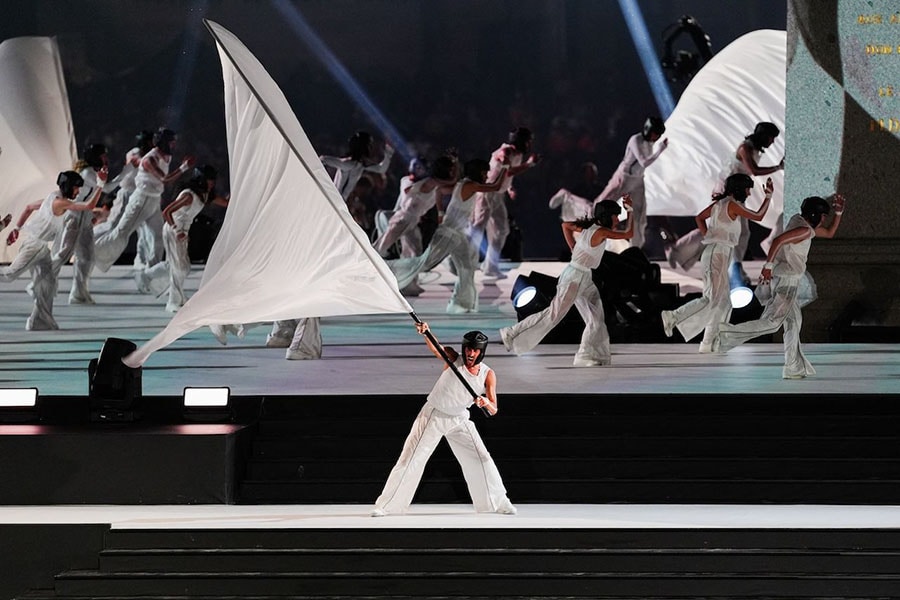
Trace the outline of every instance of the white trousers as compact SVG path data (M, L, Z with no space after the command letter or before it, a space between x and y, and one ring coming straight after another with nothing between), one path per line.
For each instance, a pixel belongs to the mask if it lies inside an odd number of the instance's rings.
M29 236L23 241L15 258L11 264L0 268L0 281L11 282L18 278L25 272L30 270L32 275L33 295L33 310L26 323L26 330L47 330L58 329L58 325L52 315L53 304L57 286L56 273L54 269L50 250L47 243Z
M154 279L168 277L168 298L166 310L170 312L176 312L186 301L184 290L184 282L191 269L191 263L188 251L188 236L179 240L174 228L166 224L163 229L163 245L165 249L165 261L157 263L145 271L147 279Z
M386 227L375 242L374 246L381 256L385 256L393 244L399 239L401 243L401 252L400 256L405 258L414 257L422 254L422 237L418 225L418 218L402 211L396 211L390 218Z
M802 324L801 302L799 290L802 277L782 277L773 283L773 296L766 305L762 315L758 320L733 325L727 324L720 326L718 338L719 350L726 351L756 337L774 333L783 327L785 362L783 369L783 378L794 378L815 375L815 370L802 352L800 341L800 332Z
M114 227L95 239L95 252L96 266L105 273L127 247L130 236L144 223L148 226L146 237L151 238L144 243L151 248L145 251L150 255L143 266L150 267L160 261L163 253L162 230L163 221L160 208L160 195L139 190L132 193L120 219ZM140 242L138 250L140 255Z
M579 269L569 265L564 269L559 278L556 294L547 308L540 312L530 315L509 328L504 328L501 333L505 346L514 353L521 354L532 350L564 318L574 304L586 324L574 361L576 365L584 361L594 361L609 364L611 356L609 335L605 324L603 307L599 292L593 281L591 271Z
M289 339L290 343L286 354L292 355L294 359L321 359L323 344L320 327L320 319L316 317L290 320L275 321L269 337L276 338Z
M478 296L474 281L474 271L477 265L477 251L465 234L457 230L446 227L438 227L429 245L422 254L416 257L387 261L388 265L397 279L399 288L403 289L415 281L419 273L434 268L449 255L456 269L457 279L451 297L450 303L471 311L478 310Z
M481 270L486 273L496 273L499 269L500 254L510 232L508 212L506 206L506 192L486 192L478 195L474 209L472 221L472 228L474 247L477 252L480 248L482 240L486 233L488 243L484 261Z
M89 278L94 266L95 248L92 220L92 213L88 211L66 211L63 220L63 227L54 244L53 266L55 279L58 284L58 276L63 264L67 264L74 254L73 277L72 285L69 296L69 303L93 303L89 289Z
M630 241L632 247L642 248L645 240L645 232L647 224L645 191L643 175L633 176L626 174L622 168L618 168L603 191L598 195L597 200L617 200L626 194L630 194L633 208L631 216L634 220L633 235Z
M673 311L675 324L685 340L691 340L703 330L704 334L702 343L714 349L714 343L720 326L729 321L732 310L730 291L729 268L731 264L733 248L723 244L706 245L700 260L704 270L703 296L684 304Z
M486 448L474 424L469 419L468 415L455 417L442 413L426 403L414 421L397 462L390 473L382 493L375 502L375 507L387 513L402 513L408 509L420 482L426 464L442 438L446 438L453 453L461 467L475 510L479 512L494 512L508 504L507 493L497 468Z

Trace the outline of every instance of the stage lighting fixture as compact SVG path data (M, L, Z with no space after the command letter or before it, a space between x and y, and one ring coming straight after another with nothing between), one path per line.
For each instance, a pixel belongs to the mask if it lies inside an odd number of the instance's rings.
M510 296L510 298L516 311L518 320L521 320L532 314L539 312L550 305L546 295L540 291L536 282L532 280L533 272L530 276L520 275L515 280Z
M89 385L89 398L92 421L131 421L141 416L137 410L137 403L142 396L141 368L132 368L125 365L121 360L137 348L133 342L117 338L107 338L103 345L98 359L92 359L88 365Z
M230 405L230 387L185 387L183 391L183 415L186 420L207 422L232 420L233 414Z
M737 262L732 262L728 270L729 275L730 297L732 308L738 309L747 306L754 298L754 294L748 283L745 279L741 269Z
M27 422L37 420L39 416L37 408L38 396L38 388L8 388L6 389L0 389L0 422L9 423L14 423Z

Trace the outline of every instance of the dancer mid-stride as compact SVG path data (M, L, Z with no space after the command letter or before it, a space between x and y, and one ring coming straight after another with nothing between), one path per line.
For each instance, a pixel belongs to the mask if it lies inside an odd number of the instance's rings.
M676 326L687 341L704 332L698 352L707 353L718 351L714 343L720 325L729 321L732 309L730 294L729 270L734 258L734 249L739 243L742 228L741 223L747 220L760 221L767 212L774 188L770 177L765 184L765 198L759 209L754 212L743 206L753 187L753 179L748 175L739 173L727 177L724 191L713 198L713 202L695 217L699 230L703 235L704 250L701 259L704 270L704 287L702 296L675 309L662 311L661 316L665 334L671 337Z
M826 199L815 196L806 198L802 203L800 214L795 214L788 222L783 233L774 239L767 256L767 260L760 277L763 284L771 284L771 293L761 316L758 320L736 324L724 324L719 328L718 343L722 351L727 351L753 338L773 333L783 327L785 362L782 375L784 379L799 379L816 374L815 370L802 352L800 342L800 331L802 323L801 307L814 299L814 293L804 292L815 289L806 271L807 256L813 237L833 238L841 221L845 203L844 196L837 194L833 202L834 216L829 225L825 226L822 219L832 211Z
M475 404L494 416L498 411L497 380L495 372L482 362L485 355L488 339L481 331L471 331L464 335L461 354L446 346L438 349L428 337L426 341L431 351L443 361L442 349L477 396L473 398L469 391L446 364L418 415L404 444L401 454L371 512L371 516L378 517L393 513L404 513L410 506L428 460L442 438L446 438L462 469L465 480L476 511L516 515L516 509L509 500L498 470L469 415L468 408ZM421 336L430 330L427 323L420 322L415 325Z
M556 293L549 306L541 312L530 315L515 325L499 330L506 350L521 354L531 350L560 322L574 304L585 322L585 329L573 363L577 367L601 366L610 364L610 342L604 319L604 313L599 292L593 280L592 270L599 267L608 239L631 239L635 218L629 218L627 229L621 231L616 229L621 208L614 200L602 200L595 205L593 217L573 222L564 222L561 227L567 243L572 251L571 260L559 277ZM627 195L622 198L625 210L631 212L631 198ZM582 233L576 242L574 234L578 232Z

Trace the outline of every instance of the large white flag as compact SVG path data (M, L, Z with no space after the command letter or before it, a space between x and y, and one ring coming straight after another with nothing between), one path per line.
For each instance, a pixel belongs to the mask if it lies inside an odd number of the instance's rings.
M699 71L685 90L672 114L666 121L666 137L670 140L669 148L645 171L645 180L648 215L695 215L709 204L712 191L721 178L723 169L732 159L738 146L759 121L774 122L784 132L786 88L786 31L760 30L742 36L723 49ZM782 211L783 170L771 175L777 188L763 224L771 228ZM762 167L777 164L784 155L785 137L783 132L759 160ZM749 202L750 208L757 208L762 199L762 184L755 187L756 202Z
M0 183L0 218L12 213L14 221L28 204L42 199L55 188L58 172L72 168L76 155L72 120L60 58L55 38L41 37L20 37L0 42ZM6 247L5 240L0 240L0 261L11 261L15 255L15 249Z
M123 360L128 366L138 367L154 352L196 328L207 325L242 323L337 315L412 312L412 308L400 294L394 276L372 247L362 229L355 223L280 89L250 51L230 32L214 22L205 22L216 40L223 71L226 121L231 180L231 199L223 226L210 254L198 291L186 302L163 331Z

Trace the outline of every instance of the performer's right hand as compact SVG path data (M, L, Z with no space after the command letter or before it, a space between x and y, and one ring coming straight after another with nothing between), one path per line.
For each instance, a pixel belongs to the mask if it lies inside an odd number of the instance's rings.
M415 324L417 331L419 334L424 335L429 329L427 322L419 322Z

